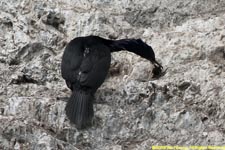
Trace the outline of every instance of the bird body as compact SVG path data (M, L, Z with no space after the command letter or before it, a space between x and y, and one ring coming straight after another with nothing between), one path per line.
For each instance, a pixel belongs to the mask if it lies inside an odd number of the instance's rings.
M97 90L104 80L108 72L110 65L111 60L111 56L109 48L94 38L89 38L79 37L81 38L76 38L69 43L65 50L63 55L61 68L62 76L65 79L71 90L74 88L86 88L92 90L93 92Z
M127 50L139 55L149 60L154 64L157 69L161 71L162 67L155 59L155 54L151 47L149 46L140 39L131 39L113 40L109 40L96 36L88 36L84 37L78 37L69 42L65 49L62 59L61 68L62 77L65 79L67 86L71 89L72 93L71 97L70 97L65 109L66 113L70 121L76 124L78 128L84 128L90 124L94 114L93 107L93 103L94 95L96 91L101 85L104 81L107 75L108 71L110 67L111 57L111 52L114 52L122 50Z

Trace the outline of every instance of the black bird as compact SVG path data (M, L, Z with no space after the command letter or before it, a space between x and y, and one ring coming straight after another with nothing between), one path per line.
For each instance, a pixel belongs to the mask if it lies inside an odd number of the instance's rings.
M111 52L115 52L125 50L132 52L150 61L154 64L153 74L158 75L162 72L162 66L156 61L154 52L152 48L140 39L130 39L112 40L106 39L96 36L88 36L84 37L78 37L69 42L65 49L62 59L61 68L62 77L65 79L67 86L72 90L72 94L65 108L66 114L70 121L75 124L79 128L83 128L91 124L92 119L94 115L93 107L93 103L94 95L96 91L101 85L104 81L107 75L108 71L110 67L111 57Z

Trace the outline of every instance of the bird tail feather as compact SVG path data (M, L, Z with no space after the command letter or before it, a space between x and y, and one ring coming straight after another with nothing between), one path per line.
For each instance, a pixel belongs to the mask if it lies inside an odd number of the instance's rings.
M92 119L94 115L93 106L93 95L84 91L73 91L73 92L67 104L65 109L66 113L67 116L72 123L76 124L77 128L84 128L90 125L91 125Z

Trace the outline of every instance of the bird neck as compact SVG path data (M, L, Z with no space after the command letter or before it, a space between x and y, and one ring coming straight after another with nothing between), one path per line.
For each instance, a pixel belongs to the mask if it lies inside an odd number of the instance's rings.
M109 46L111 52L115 52L123 50L127 50L128 51L136 54L148 60L150 60L159 71L162 71L162 65L158 63L155 59L155 55L153 50L151 46L148 45L140 39L123 39L119 40L105 40L105 44Z
M111 40L110 47L111 52L115 52L119 51L126 50L130 52L134 53L138 55L142 55L143 51L142 53L143 42L144 43L141 39L123 39L119 40Z

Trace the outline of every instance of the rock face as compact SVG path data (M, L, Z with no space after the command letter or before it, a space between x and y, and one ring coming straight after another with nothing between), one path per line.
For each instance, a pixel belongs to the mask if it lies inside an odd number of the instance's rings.
M111 1L107 0L57 0L51 1L45 0L41 1L35 0L1 0L0 5L0 118L0 149L31 149L38 150L48 149L121 150L150 149L152 145L225 145L225 139L225 18L225 1L221 0L140 0L136 1L120 0ZM151 79L152 63L126 51L113 54L109 77L97 92L94 106L95 112L94 125L90 128L80 131L66 119L64 108L70 92L60 75L60 61L66 43L77 36L83 36L92 34L114 39L128 38L141 38L152 46L155 51L157 59L167 70L166 75L156 80Z

